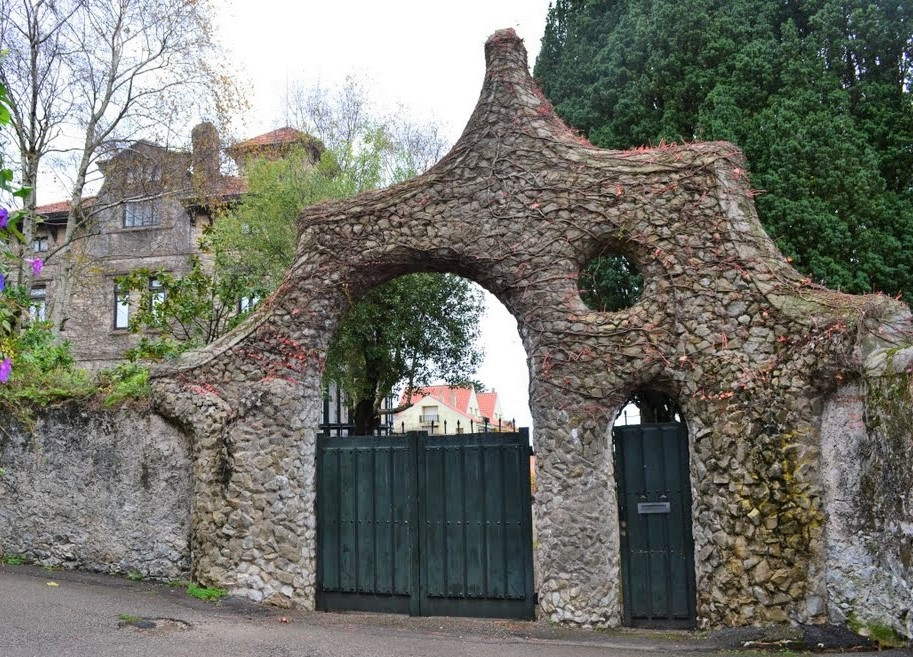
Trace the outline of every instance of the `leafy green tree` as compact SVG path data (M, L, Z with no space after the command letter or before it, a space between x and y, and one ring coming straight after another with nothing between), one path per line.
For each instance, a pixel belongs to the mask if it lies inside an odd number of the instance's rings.
M736 143L746 153L754 187L764 192L757 200L758 212L767 230L801 271L828 286L856 293L878 291L913 294L913 4L826 0L783 3L770 0L557 0L550 9L535 74L560 115L600 147L621 148L667 142L723 139Z
M625 256L610 254L604 254L590 260L581 272L578 281L581 297L590 308L605 312L617 311L633 306L638 300L643 290L643 276Z
M466 280L450 274L416 273L397 278L372 290L350 309L337 331L327 355L326 381L336 383L354 401L354 418L357 435L369 433L379 424L382 402L401 383L410 391L439 379L456 386L471 385L473 375L481 362L482 352L475 346L483 301L479 289Z
M216 276L238 295L254 299L263 298L278 286L294 259L297 234L296 218L305 206L325 199L345 197L355 193L349 176L339 170L335 157L327 151L314 166L307 151L296 149L285 158L273 161L261 159L250 162L246 169L249 188L240 204L221 213L215 219L206 246L214 258Z
M130 303L134 310L130 318L130 328L137 332L150 330L158 337L151 340L145 336L138 348L129 353L127 357L162 357L210 343L232 328L244 314L238 312L239 301L243 295L251 293L241 280L230 277L219 277L207 272L198 256L191 256L189 273L179 277L167 272L138 269L117 280L122 300Z

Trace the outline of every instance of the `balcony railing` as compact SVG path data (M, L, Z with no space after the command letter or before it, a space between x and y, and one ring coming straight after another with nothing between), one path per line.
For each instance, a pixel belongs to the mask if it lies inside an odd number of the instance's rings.
M435 424L439 424L439 414L428 414L426 415L420 415L420 424L425 425Z

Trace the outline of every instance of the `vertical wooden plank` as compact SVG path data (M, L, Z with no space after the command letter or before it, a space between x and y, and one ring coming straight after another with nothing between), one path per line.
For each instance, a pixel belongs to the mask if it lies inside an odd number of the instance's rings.
M355 486L355 450L351 448L340 448L338 452L340 473L338 493L340 502L339 508L340 541L339 562L339 584L340 590L354 592L357 586L357 557L355 553L357 542L356 528L357 502L357 492Z
M673 425L665 425L663 429L663 450L667 491L666 495L670 504L670 513L668 517L668 535L667 546L669 562L669 571L667 577L667 595L669 616L675 618L687 618L688 609L686 593L687 586L686 582L687 576L684 560L684 535L683 530L685 515L682 496L683 485L678 428Z
M357 491L356 520L356 584L358 591L366 593L373 593L374 577L374 536L373 517L374 511L373 448L358 448L356 452L356 476L355 487Z
M523 515L523 506L528 503L528 493L525 494L521 487L521 447L516 441L512 440L501 448L503 467L505 522L505 543L506 561L505 565L506 597L513 599L523 599L525 592L523 533L522 519Z
M524 616L531 619L535 618L535 603L533 553L532 505L533 501L531 482L531 458L533 454L533 450L528 428L520 428L519 433L519 442L522 447L521 480L522 494L520 498L524 505L523 524L525 582L525 595Z
M445 592L448 597L461 597L465 594L464 583L465 548L463 526L463 481L461 477L461 445L451 444L441 449L442 457L441 485L444 508L444 572Z
M392 547L393 535L392 517L393 503L391 461L392 447L378 447L374 452L374 534L375 574L374 589L377 593L388 594L393 592L393 551Z
M647 523L649 548L649 566L650 618L667 618L669 604L667 590L669 568L668 557L668 534L669 514L645 514ZM650 502L659 502L666 490L664 478L663 449L663 432L661 427L647 426L643 429L643 451L646 499Z
M485 546L485 515L484 511L485 485L482 467L481 447L474 445L464 447L465 466L464 485L466 517L466 596L473 598L484 597L486 587L485 578L484 550Z
M420 494L426 488L424 479L426 434L418 432L410 432L407 436L408 444L407 471L409 479L409 496L407 506L409 511L410 537L409 555L410 573L410 615L421 615L421 600L424 594L424 556L422 547L426 542L425 524L419 506Z
M487 488L485 504L486 524L487 597L496 599L503 598L506 592L505 581L505 546L503 509L502 505L503 487L502 467L500 449L496 446L486 446L482 447L484 458L484 470Z
M423 554L423 585L427 596L439 597L446 595L446 537L445 533L446 511L446 504L444 486L444 465L442 449L436 445L427 444L424 450L425 460L424 475L426 484L420 498L423 505L424 523L426 537L422 544Z
M320 514L318 520L320 538L319 549L321 585L324 590L339 590L339 570L340 536L338 512L339 508L339 482L338 451L324 445L319 448L320 464L319 490L318 494Z
M392 491L393 501L393 592L397 594L410 594L412 586L412 559L419 556L413 552L412 539L419 534L417 528L411 517L410 501L412 497L410 487L413 482L413 465L409 458L412 453L408 443L402 447L393 450L391 456Z

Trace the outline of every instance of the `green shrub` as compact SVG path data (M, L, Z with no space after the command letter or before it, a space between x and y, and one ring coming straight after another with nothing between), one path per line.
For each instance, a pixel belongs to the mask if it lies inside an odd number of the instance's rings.
M133 363L125 363L99 373L99 387L104 396L104 405L109 406L133 399L138 399L148 397L150 391L149 384L149 370L144 366Z
M45 322L36 322L28 325L19 335L8 337L4 351L12 355L14 365L8 382L0 387L0 407L27 423L30 419L29 405L44 405L64 399L83 398L92 395L96 389L95 383L90 373L74 366L69 343L55 343L49 324Z

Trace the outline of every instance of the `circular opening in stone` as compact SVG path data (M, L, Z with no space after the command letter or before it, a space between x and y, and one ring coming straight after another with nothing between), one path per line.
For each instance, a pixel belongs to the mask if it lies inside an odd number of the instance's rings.
M604 252L586 262L578 277L578 289L582 300L587 307L602 312L613 312L632 307L641 297L644 287L644 278L631 259L621 254L613 252Z

